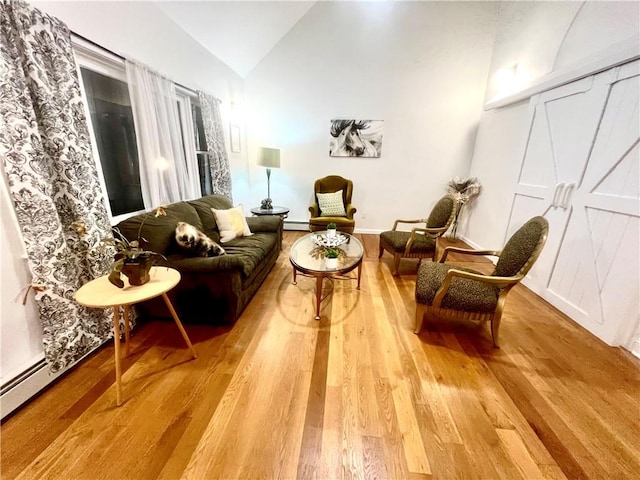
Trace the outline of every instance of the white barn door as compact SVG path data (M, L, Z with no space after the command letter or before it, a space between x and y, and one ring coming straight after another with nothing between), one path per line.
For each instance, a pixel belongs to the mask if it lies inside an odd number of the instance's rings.
M636 61L540 94L531 100L532 119L529 137L515 194L508 236L530 217L544 212L550 224L549 241L525 284L590 331L610 345L628 345L636 333L640 312L640 169L640 127L639 122L640 62Z

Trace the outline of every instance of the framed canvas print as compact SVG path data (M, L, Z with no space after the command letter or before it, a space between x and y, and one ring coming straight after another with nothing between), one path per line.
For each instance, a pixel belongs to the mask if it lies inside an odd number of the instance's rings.
M383 120L378 120L332 119L330 126L330 138L329 153L331 157L360 157L379 158L381 153L383 130Z

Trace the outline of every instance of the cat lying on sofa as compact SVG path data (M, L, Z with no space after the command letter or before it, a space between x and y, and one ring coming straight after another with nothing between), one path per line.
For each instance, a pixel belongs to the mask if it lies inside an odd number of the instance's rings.
M185 222L178 222L175 235L176 243L187 252L195 256L210 257L226 254L225 250L217 243L211 239L195 227Z

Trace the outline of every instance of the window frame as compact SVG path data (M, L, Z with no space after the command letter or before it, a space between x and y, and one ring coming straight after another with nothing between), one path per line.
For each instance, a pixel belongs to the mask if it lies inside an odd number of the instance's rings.
M83 106L87 120L92 152L98 175L103 196L103 201L111 224L115 225L132 216L145 212L145 209L114 215L111 210L108 192L96 140L86 93L82 79L81 67L95 72L127 83L124 60L97 47L83 39L72 36L72 42L78 78L83 99Z

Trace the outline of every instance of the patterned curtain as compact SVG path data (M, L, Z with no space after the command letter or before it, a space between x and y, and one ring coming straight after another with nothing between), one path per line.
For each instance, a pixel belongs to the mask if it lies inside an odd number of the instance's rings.
M210 165L212 182L212 189L214 194L222 194L232 199L232 189L231 174L224 139L224 131L219 106L221 101L217 98L200 91L198 93L202 114L203 124L209 155L211 159Z
M7 181L24 239L44 336L45 355L52 372L61 370L104 342L112 334L109 312L81 307L74 300L73 295L82 284L109 271L112 252L99 248L101 239L110 232L110 225L90 147L87 122L84 113L68 27L61 22L20 1L4 1L0 6L0 153Z

